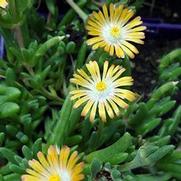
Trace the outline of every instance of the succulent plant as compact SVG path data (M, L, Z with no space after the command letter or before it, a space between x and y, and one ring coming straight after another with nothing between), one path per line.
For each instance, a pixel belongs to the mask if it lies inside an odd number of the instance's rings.
M157 181L177 180L181 180L181 161L180 140L181 106L177 99L175 99L181 90L181 49L174 50L161 58L158 69L158 80L154 88L150 93L149 98L146 100L139 96L139 99L129 104L128 109L121 109L119 116L115 116L113 119L109 118L107 122L103 123L97 113L92 124L89 120L89 113L81 118L82 107L75 109L74 106L75 102L71 100L70 91L76 90L76 86L70 83L69 79L73 77L73 73L77 70L85 70L86 64L92 60L97 61L97 65L102 71L105 60L109 60L110 65L114 64L125 69L124 76L130 78L132 70L130 60L126 55L121 61L115 56L111 56L102 49L92 50L86 43L87 38L83 27L85 22L85 15L93 10L98 10L98 4L90 1L80 0L75 2L71 0L66 1L72 6L63 17L59 17L58 8L54 0L46 0L46 5L49 11L48 22L45 17L36 12L36 8L37 2L32 0L19 2L18 0L8 0L9 5L6 8L0 9L0 31L5 40L6 54L0 64L0 181L17 181L21 180L21 176L25 174L28 167L29 160L37 159L37 153L40 152L46 153L50 145L56 145L59 147L66 145L70 146L72 152L78 150L80 158L85 164L83 173L86 181L146 181ZM117 4L127 4L127 1L121 1ZM133 5L139 8L141 4L137 3ZM108 3L114 3L118 1L105 1ZM82 19L78 18L77 13ZM13 11L16 6L16 12Z

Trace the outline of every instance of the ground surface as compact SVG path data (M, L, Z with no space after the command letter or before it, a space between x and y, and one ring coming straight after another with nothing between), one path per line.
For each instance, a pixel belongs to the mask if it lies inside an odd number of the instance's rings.
M148 37L146 37L144 45L139 47L140 53L136 58L132 61L134 66L133 70L132 75L134 79L134 84L133 89L143 96L146 99L154 87L158 80L158 75L157 77L159 62L160 58L181 45L181 39L175 39L175 38L171 40L166 39L166 37L161 35L159 32L157 35L148 34Z

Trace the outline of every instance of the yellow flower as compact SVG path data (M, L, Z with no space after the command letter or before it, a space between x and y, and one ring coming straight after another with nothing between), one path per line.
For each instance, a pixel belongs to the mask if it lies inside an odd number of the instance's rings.
M136 99L137 95L130 91L124 88L124 86L129 86L133 84L133 79L129 76L121 77L122 73L126 70L124 68L118 65L112 65L109 67L108 61L105 61L102 74L98 65L96 61L90 61L86 66L88 73L87 73L82 69L78 69L76 74L74 74L74 78L70 79L71 82L75 84L81 86L76 90L70 92L72 100L79 99L74 103L74 108L78 108L80 105L85 104L81 114L82 116L86 116L90 111L90 121L93 122L97 111L98 111L100 117L103 122L106 122L106 112L110 118L114 118L116 114L118 116L120 112L119 107L124 108L128 107L127 101L132 101Z
M9 3L5 0L0 0L0 7L2 8L6 8L8 4Z
M125 9L123 5L116 6L112 4L110 4L109 8L105 5L103 6L103 10L98 12L93 12L89 17L87 21L86 29L87 29L89 35L93 36L93 37L87 40L88 45L91 45L93 49L102 48L111 55L111 56L115 54L118 57L124 58L126 54L131 58L135 58L135 54L139 53L137 48L132 44L129 42L132 42L140 44L144 44L143 40L141 40L145 38L144 30L147 28L145 26L141 26L142 22L140 17L133 18L134 14L134 11L130 9L126 8Z
M23 175L22 177L22 181L80 181L84 179L84 175L82 174L83 168L83 162L77 163L79 160L78 154L75 150L71 155L70 151L70 147L65 146L60 150L56 147L54 146L50 146L48 150L47 158L42 152L38 152L37 157L38 157L38 161L34 159L29 161L29 166L32 167L26 170L27 174Z

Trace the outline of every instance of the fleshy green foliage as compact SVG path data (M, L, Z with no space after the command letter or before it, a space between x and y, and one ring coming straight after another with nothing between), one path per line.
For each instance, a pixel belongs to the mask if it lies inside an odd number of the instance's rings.
M94 124L89 123L88 116L85 119L80 116L82 109L73 109L73 103L70 99L69 90L73 89L72 85L69 83L69 79L77 68L81 68L84 64L90 60L97 60L101 67L107 58L112 63L121 65L127 69L124 75L131 75L131 69L130 62L127 57L123 60L118 60L109 56L101 50L95 51L90 51L84 40L86 36L83 28L83 23L70 8L61 20L58 19L58 10L54 1L45 0L49 10L53 15L49 22L46 22L44 17L40 17L32 6L37 4L32 1L19 3L18 1L12 0L9 3L15 3L18 8L17 15L12 14L13 18L9 16L9 13L0 19L1 26L0 30L5 39L7 55L5 59L0 61L0 177L0 181L19 181L21 176L25 171L28 166L28 160L35 158L38 151L46 152L48 145L53 144L60 146L65 144L79 151L82 159L86 165L84 171L87 181L104 181L108 180L119 181L166 181L172 179L181 180L181 152L179 149L181 114L181 105L174 99L181 89L180 81L181 75L181 49L177 49L164 56L161 58L158 73L159 78L154 90L150 94L148 100L144 101L140 98L137 102L131 104L127 110L123 110L120 116L103 124L97 116ZM87 12L98 8L95 3L90 6L91 1L78 0L77 4ZM19 27L24 34L23 45L15 35L8 28L14 31L14 25L20 20L21 22ZM27 23L26 19L31 19L31 24ZM5 21L6 16L10 20Z

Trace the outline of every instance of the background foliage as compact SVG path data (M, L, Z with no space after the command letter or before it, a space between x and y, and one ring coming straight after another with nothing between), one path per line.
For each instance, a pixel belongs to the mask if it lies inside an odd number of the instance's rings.
M0 32L5 39L6 53L4 60L0 60L0 174L0 180L5 181L18 181L28 165L27 163L29 159L36 158L36 153L40 150L46 151L48 144L68 145L79 151L86 164L85 172L86 180L97 180L130 181L134 180L143 181L147 180L153 181L157 180L164 181L172 179L181 180L181 162L180 139L181 106L176 98L181 88L181 49L174 50L168 54L161 57L157 71L158 73L158 79L152 91L146 100L142 97L136 102L130 105L129 109L124 111L119 117L104 124L97 119L94 124L90 123L87 117L84 119L80 116L81 108L76 110L72 108L73 103L71 102L68 94L72 87L69 83L69 79L75 70L83 66L85 62L94 59L101 65L108 56L112 63L119 64L127 68L126 74L131 74L130 62L128 59L122 60L116 60L100 50L96 52L90 50L85 43L86 37L82 22L70 7L64 15L59 17L59 10L55 0L46 0L46 6L49 12L45 17L43 13L38 11L38 2L30 0L9 0L9 8L6 10L1 9L0 24ZM79 0L77 3L87 13L98 9L99 3L92 3L92 1ZM121 1L121 3L128 4L137 8L141 8L143 1ZM107 3L118 1L111 1L107 0Z

